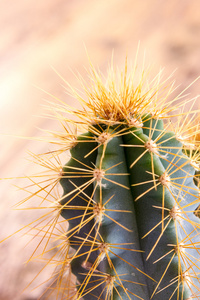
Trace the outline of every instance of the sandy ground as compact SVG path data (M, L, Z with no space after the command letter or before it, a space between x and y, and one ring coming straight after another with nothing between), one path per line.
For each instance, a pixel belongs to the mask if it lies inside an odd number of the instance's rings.
M139 41L140 45L139 61L146 50L146 61L153 64L152 70L157 72L160 67L165 67L166 77L176 69L175 77L178 86L177 94L200 75L200 0L133 0L50 0L46 1L20 0L0 0L0 135L0 177L11 177L24 176L31 173L35 168L27 162L27 150L39 153L46 150L48 146L41 142L22 138L19 136L36 137L42 134L37 127L54 129L57 125L52 121L38 116L45 112L43 105L46 99L52 99L41 90L45 90L70 104L74 100L64 92L63 82L52 68L52 66L72 85L77 86L78 82L72 71L80 73L87 80L85 68L89 65L85 46L94 65L99 67L106 74L107 65L111 58L114 49L114 62L122 69L127 54L130 61L134 61L135 55ZM26 248L27 238L18 234L0 245L0 300L35 300L44 292L47 284L42 285L37 289L28 288L21 294L26 285L30 282L42 267L41 263L24 264L34 249L35 240ZM1 180L0 185L0 240L12 233L35 218L35 213L26 213L10 209L12 205L22 199L24 195L24 191L18 191L14 185L23 186L23 179L16 180ZM199 81L188 89L191 98L199 94ZM35 286L49 277L49 270L45 270L42 278L36 279ZM55 295L49 298L55 300Z

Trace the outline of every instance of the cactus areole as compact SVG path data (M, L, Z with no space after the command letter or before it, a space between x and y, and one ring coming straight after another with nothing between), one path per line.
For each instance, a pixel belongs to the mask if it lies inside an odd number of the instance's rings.
M200 237L199 196L199 145L196 137L199 132L197 121L198 113L192 109L183 113L183 107L192 106L190 101L182 100L178 96L172 100L168 100L172 87L166 91L167 84L159 82L160 74L152 80L151 84L146 84L144 74L136 85L131 72L128 76L127 65L118 78L114 71L109 72L108 81L104 84L99 73L92 68L92 84L86 90L88 101L78 96L83 108L78 111L62 104L56 107L65 130L63 134L57 134L65 148L58 152L58 155L66 149L70 150L70 160L66 150L66 162L59 173L59 183L62 188L62 195L56 201L59 214L59 222L67 222L69 228L61 236L66 238L66 242L71 250L59 260L64 269L68 267L75 278L66 288L61 288L61 282L70 280L61 275L59 286L63 299L106 300L133 300L137 299L150 300L185 300L200 299ZM70 122L66 114L76 115ZM68 131L67 122L72 129Z

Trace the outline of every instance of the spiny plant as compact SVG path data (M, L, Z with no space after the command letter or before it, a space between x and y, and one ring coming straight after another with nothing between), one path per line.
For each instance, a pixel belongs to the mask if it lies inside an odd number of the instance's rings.
M128 73L126 60L124 72L117 71L111 66L105 83L101 71L96 71L92 65L90 71L90 85L83 84L87 100L75 90L71 89L83 108L74 109L61 101L54 106L54 114L63 127L63 132L51 132L54 138L50 142L59 146L47 153L38 155L32 154L33 160L46 169L46 173L29 177L32 185L36 186L36 191L30 193L20 204L37 195L41 201L37 208L50 210L28 226L28 232L32 226L42 238L31 259L53 253L46 265L55 264L56 268L50 279L49 296L53 291L53 287L57 287L56 299L77 300L125 300L142 299L185 300L200 299L200 221L199 204L200 143L197 138L200 133L198 118L199 113L194 107L195 99L183 100L183 92L174 98L170 95L175 91L174 84L169 84L167 80L161 81L161 71L152 81L148 81L148 71L142 70L140 78L136 80L137 66ZM43 241L44 245L40 255L36 254ZM60 186L62 191L60 196L56 186ZM60 162L64 157L65 163Z

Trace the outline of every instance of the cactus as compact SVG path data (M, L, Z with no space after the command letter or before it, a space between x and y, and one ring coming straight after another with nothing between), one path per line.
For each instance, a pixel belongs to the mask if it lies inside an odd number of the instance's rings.
M166 300L183 300L200 299L200 226L198 178L200 169L199 164L199 144L195 137L199 134L199 128L196 124L198 113L191 108L189 112L183 111L187 103L192 107L193 100L181 100L182 94L169 101L169 95L173 90L173 85L167 90L167 82L160 83L160 74L149 84L146 78L146 74L142 73L141 80L136 84L132 75L128 75L126 63L124 72L117 77L112 68L107 83L103 83L100 73L91 68L92 83L90 87L85 89L88 97L87 101L74 91L83 108L77 111L63 103L56 105L56 115L64 127L64 133L52 133L59 141L60 147L43 157L41 155L36 157L38 163L57 173L56 177L51 175L45 187L38 183L36 184L39 189L34 195L46 191L46 195L42 201L52 202L49 208L57 215L42 227L37 225L40 232L45 232L43 239L47 238L47 242L43 250L43 255L54 248L47 249L56 226L59 227L57 251L58 261L54 254L48 262L57 261L57 268L54 275L62 299L107 300L161 299ZM58 183L62 188L62 195L49 200L53 189ZM60 155L66 159L70 151L70 159L63 165L58 158ZM65 114L74 114L76 119L70 120ZM56 160L58 167L50 162L52 158ZM62 225L67 223L67 229ZM69 274L74 274L74 280ZM45 215L42 220L47 220Z

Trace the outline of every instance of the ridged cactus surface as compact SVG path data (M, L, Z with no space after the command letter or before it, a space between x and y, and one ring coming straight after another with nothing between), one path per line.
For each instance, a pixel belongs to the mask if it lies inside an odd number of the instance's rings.
M187 156L183 152L183 144L177 140L173 132L165 130L162 121L145 114L137 119L134 126L129 124L107 125L101 123L89 127L89 132L79 137L77 145L71 150L72 159L63 167L63 177L60 182L64 190L61 215L69 221L70 234L69 241L76 251L72 261L72 272L76 275L80 285L79 292L84 299L150 299L153 294L153 299L189 299L192 291L196 293L199 289L199 271L200 265L198 248L200 220L194 213L196 208L199 195L193 179L195 170Z
M64 128L64 133L53 133L60 138L61 149L53 153L53 159L61 154L67 161L56 168L58 175L52 186L59 182L62 188L62 195L53 201L53 212L57 211L56 219L40 231L46 230L45 236L48 240L43 254L48 252L46 248L49 243L56 222L63 229L62 224L67 223L67 231L63 230L59 235L60 244L58 246L59 260L56 273L57 286L60 291L61 299L73 300L77 299L92 300L133 300L137 299L150 300L185 300L200 299L200 229L199 200L199 144L196 137L199 133L198 112L192 109L187 112L182 112L187 104L192 107L192 102L178 99L168 100L169 95L173 88L166 89L165 83L159 83L160 74L149 84L144 82L145 77L144 72L138 84L127 74L127 65L124 72L117 79L113 70L107 82L103 84L100 74L92 68L92 83L86 90L88 101L78 97L84 108L76 110L62 103L56 106L57 115ZM47 166L51 156L48 152L44 158L38 155L38 162ZM39 190L47 193L46 200L53 189L50 184L50 192L38 184ZM77 119L70 120L68 114L74 114ZM75 274L72 280L70 274Z

